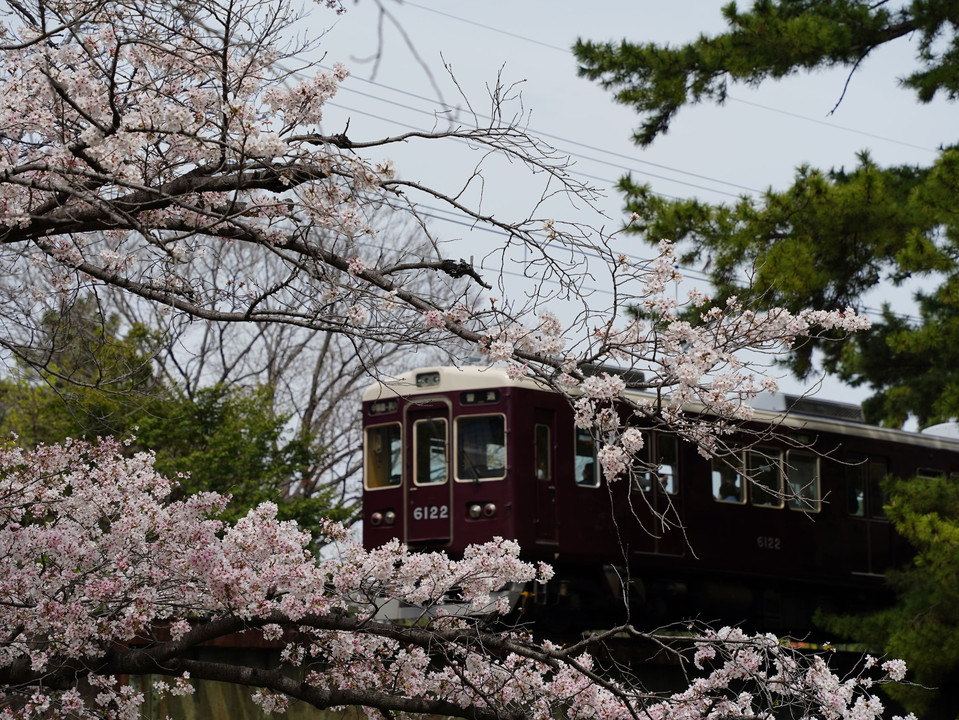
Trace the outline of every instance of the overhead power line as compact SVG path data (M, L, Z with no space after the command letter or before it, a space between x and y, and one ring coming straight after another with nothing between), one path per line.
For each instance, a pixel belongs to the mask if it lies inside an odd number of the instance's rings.
M528 132L537 137L543 137L629 161L638 165L651 167L753 193L763 192L759 189L738 184L671 166L641 159L619 152L545 132L530 127ZM345 85L340 89L348 92L435 118L437 107L447 110L456 110L449 104L391 86L363 78L351 78L373 86L430 103L434 110L426 110L385 98L380 95L364 92ZM738 198L738 194L718 190L637 169L636 167L608 161L592 156L570 151L564 148L555 148L570 156L623 170L630 172L641 172L652 177ZM491 116L476 113L476 116L485 120L492 120Z
M534 39L529 37L477 22L469 20L459 16L422 5L417 3L404 0L403 4L452 19L503 35L517 39L546 48L569 54L570 52L569 48L555 45Z
M479 230L486 234L506 238L511 236L500 228L480 225L459 215L456 211L446 208L417 203L417 212L420 217L473 231ZM710 283L710 278L705 272L679 265L678 269L684 278L699 282ZM599 253L593 250L572 245L566 247L570 253L588 258L602 259ZM385 199L373 199L374 204L394 210L405 210L407 206L402 206ZM607 288L584 283L583 290L593 293L608 295L615 294ZM631 261L639 264L651 262L652 258L643 256L628 251L622 253ZM913 314L901 312L892 312L894 316L909 322L917 324L921 322L921 318ZM859 310L874 318L883 316L883 309L871 306L864 306ZM525 273L500 268L497 272L505 276L530 279ZM366 246L388 249L385 244L366 241ZM549 280L550 284L558 284L558 280ZM746 288L745 284L740 287Z
M451 210L418 203L417 208L425 208L428 212L417 211L421 217L474 231L478 230L488 234L508 238L509 234L500 229L476 224L473 220L467 220ZM328 101L327 106L335 107L366 116L410 130L420 130L421 128L371 113ZM684 266L679 267L684 276L695 280L709 283L710 279L706 273ZM894 315L910 322L918 323L922 319L913 314L894 312ZM867 306L861 309L872 317L882 316L882 309ZM643 258L631 253L624 253L633 261L648 261L650 258ZM582 176L603 182L612 182L606 179L580 173L576 173ZM395 209L402 209L385 201L379 201L379 204ZM580 249L570 248L571 252L586 255L590 254ZM605 293L609 291L598 287L590 287L592 291ZM659 196L674 199L678 198L656 192ZM503 270L504 275L515 274Z
M886 142L929 152L938 153L939 149L919 145L905 141L833 123L798 113L779 109L773 107L727 95L725 99L766 111L773 112L844 132L857 134ZM404 0L403 4L491 32L549 49L562 52L572 56L572 50L568 47L563 47L541 41L537 39L471 20L455 14L438 10L409 0Z
M726 98L737 103L784 115L839 130L860 135L911 148L933 153L939 153L938 148L931 148L860 130L813 118L807 116L730 96Z

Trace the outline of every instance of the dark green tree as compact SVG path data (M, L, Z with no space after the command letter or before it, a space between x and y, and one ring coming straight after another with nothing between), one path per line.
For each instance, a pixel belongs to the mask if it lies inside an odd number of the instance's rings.
M128 433L142 413L144 402L161 392L161 386L154 374L152 357L160 341L159 334L138 323L123 329L118 315L105 312L95 296L89 295L63 304L59 309L46 311L38 324L37 333L30 344L15 347L16 363L9 374L0 380L0 428L6 433L14 432L25 446L58 442L67 437L93 437Z
M959 486L954 479L939 477L887 481L890 498L887 514L896 527L918 551L910 566L890 574L888 579L899 598L898 605L869 616L821 617L820 621L831 631L884 648L889 655L906 660L916 685L890 686L886 691L922 718L959 718L959 694L954 690L959 684L959 584L955 581L959 574ZM943 692L933 692L926 688L943 688Z
M334 489L305 496L297 491L297 481L311 467L316 452L311 435L301 433L289 438L286 426L288 418L274 412L270 389L266 387L247 389L219 385L202 389L191 397L170 393L146 405L135 432L139 444L156 452L158 470L170 478L182 473L178 492L184 495L213 491L232 495L232 501L223 518L233 520L245 515L249 508L268 501L277 503L279 518L296 520L300 526L316 535L322 518L349 519L350 509L338 507Z
M23 446L61 442L67 437L136 436L135 448L155 451L157 468L169 477L180 475L180 493L190 494L206 490L232 494L232 502L224 518L236 518L263 501L277 502L281 519L294 519L303 527L315 533L322 518L347 519L351 510L340 507L335 489L298 493L298 483L322 452L309 431L288 429L288 417L275 411L271 388L216 385L185 393L175 385L160 380L155 373L153 355L163 340L161 332L136 324L125 328L117 315L104 312L94 296L88 296L46 314L39 326L43 334L29 347L19 348L16 370L0 381L0 430L4 434L15 433Z
M632 227L650 239L670 238L682 244L683 261L707 264L720 303L727 295L747 296L750 305L835 309L859 305L863 293L881 282L900 283L910 277L929 276L931 286L919 296L920 322L907 322L887 309L873 330L844 342L808 343L796 349L789 362L800 377L811 370L814 349L822 348L825 367L853 385L867 385L875 392L864 408L869 419L898 427L912 414L924 426L959 415L959 344L949 340L959 332L959 264L959 150L947 146L929 167L879 167L864 152L853 169L798 168L792 187L725 205L662 198L626 177L621 182L629 210L639 217ZM760 0L743 12L732 2L722 10L729 30L676 48L651 44L578 42L576 50L583 74L615 92L616 100L635 107L643 119L634 139L644 146L665 132L683 106L708 101L723 103L732 83L758 84L795 73L839 66L850 69L851 82L856 68L876 47L908 36L917 40L917 64L902 81L923 103L939 95L955 100L959 87L959 6L954 2L918 0L896 4L853 0Z

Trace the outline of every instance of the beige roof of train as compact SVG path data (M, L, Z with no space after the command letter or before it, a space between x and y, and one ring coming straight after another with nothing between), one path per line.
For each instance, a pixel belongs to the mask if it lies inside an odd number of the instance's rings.
M550 390L547 386L529 377L511 379L504 367L467 365L463 366L431 366L418 368L395 376L383 377L365 390L362 398L364 402L400 397L422 396L441 392L479 390L506 387L521 387L531 389ZM780 411L760 408L755 409L754 420L758 422L776 423L795 429L843 434L959 452L959 439L882 427L867 424L801 414L795 412L785 415ZM416 387L416 376L437 371L440 375L440 386ZM643 394L636 390L628 390L627 394ZM769 401L756 404L770 405Z

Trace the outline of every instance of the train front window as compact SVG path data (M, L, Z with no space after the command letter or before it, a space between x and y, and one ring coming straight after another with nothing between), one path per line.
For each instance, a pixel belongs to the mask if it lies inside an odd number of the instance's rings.
M807 512L820 512L820 485L818 457L811 453L789 451L787 455L786 471L790 494L788 504L790 508Z
M442 484L446 482L448 478L447 439L447 424L445 419L436 418L417 420L414 424L414 480L417 485Z
M762 448L748 452L748 472L752 487L751 496L752 504L756 506L773 507L779 508L783 506L782 465L782 451L769 448Z
M402 480L402 452L401 429L398 423L379 426L367 427L365 434L364 456L365 466L365 482L367 489L376 489L400 485Z
M596 459L595 442L589 431L578 428L575 431L575 446L574 467L576 484L582 487L599 487L599 477Z
M456 474L457 479L463 481L502 479L506 474L505 417L501 415L489 416L461 417L456 420L457 435Z

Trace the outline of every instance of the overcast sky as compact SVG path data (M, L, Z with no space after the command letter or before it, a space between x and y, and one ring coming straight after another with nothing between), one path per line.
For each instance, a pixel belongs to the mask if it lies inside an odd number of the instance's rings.
M667 135L645 150L629 142L638 120L630 109L614 104L609 93L577 75L570 47L577 39L650 41L675 44L723 29L719 9L727 0L646 1L600 0L591 3L556 0L413 1L400 3L382 0L437 83L446 102L463 104L443 64L448 66L471 103L484 110L485 87L501 75L506 83L520 82L530 130L571 155L577 171L608 194L601 206L614 224L621 219L621 199L610 186L627 170L662 194L721 202L771 187L784 188L802 162L824 168L856 164L856 153L867 148L879 163L930 163L939 145L954 142L955 106L942 102L920 107L911 92L900 88L897 79L914 66L914 45L904 42L874 54L854 76L840 106L830 114L842 94L847 73L838 71L799 76L758 88L735 87L725 107L707 106L683 109ZM352 139L393 135L410 128L429 129L440 104L435 87L391 20L383 19L381 62L371 84L372 63L362 61L378 52L378 8L374 0L361 0L339 18L317 8L310 27L329 29L321 44L327 63L344 62L353 73L326 114L326 132L340 131L348 116ZM416 147L394 156L400 174L455 187L471 170L459 158ZM486 186L485 207L505 218L525 211L515 203L528 202L513 176L503 174L501 183L493 174ZM436 232L456 235L461 230L444 220L437 220ZM848 391L842 399L858 400L863 393ZM637 243L635 253L648 256L650 251ZM869 302L877 307L883 298L880 292Z

